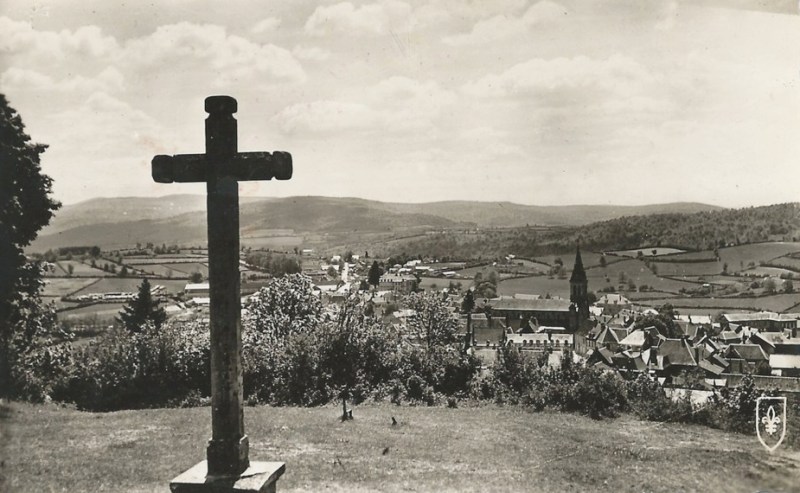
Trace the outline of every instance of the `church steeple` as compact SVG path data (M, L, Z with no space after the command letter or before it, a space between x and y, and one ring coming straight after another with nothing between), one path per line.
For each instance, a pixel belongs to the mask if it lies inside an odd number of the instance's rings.
M585 270L582 261L579 244L578 243L576 250L576 256L572 274L570 279L570 283L579 282L587 282L587 278Z
M575 261L570 281L570 300L576 308L575 314L577 315L577 320L575 320L575 328L582 328L587 324L589 317L588 280L582 261L579 244L577 245Z

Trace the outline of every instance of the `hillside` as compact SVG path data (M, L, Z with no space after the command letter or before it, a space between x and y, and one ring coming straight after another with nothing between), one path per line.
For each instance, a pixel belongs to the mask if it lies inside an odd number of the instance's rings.
M721 210L721 207L698 203L674 203L638 206L596 205L546 206L533 206L504 202L447 201L421 204L383 204L387 209L407 213L416 213L423 212L447 218L458 222L473 223L482 227L518 227L538 225L551 226L578 226L625 216L660 214L681 214L705 211Z
M696 212L692 214L655 214L643 216L628 216L576 227L553 228L545 230L533 228L513 228L489 230L466 234L452 231L394 243L381 252L388 255L403 252L441 257L445 255L458 258L497 257L511 253L528 257L573 251L578 240L588 250L598 251L641 248L653 246L669 246L692 250L713 249L717 246L760 242L772 240L789 241L800 239L800 202L769 206Z
M338 406L310 408L246 406L245 425L250 441L250 457L254 460L285 461L287 471L277 484L277 491L376 491L463 492L640 491L661 492L684 491L796 491L800 482L800 457L791 444L784 444L773 454L766 453L755 436L732 434L698 426L643 422L628 416L600 422L572 414L534 413L518 407L418 407L373 404L354 406L354 421L340 422ZM144 410L94 414L49 406L13 404L0 419L0 424L8 430L8 439L0 451L4 464L0 480L0 491L166 491L169 480L203 458L210 429L209 408ZM392 415L400 424L391 427Z
M348 233L417 231L458 228L522 227L527 225L564 226L586 225L595 221L616 218L627 214L674 213L719 210L715 206L687 203L640 206L530 206L504 202L500 203L459 201L418 204L387 203L353 198L336 198L307 196L274 199L260 198L242 198L240 208L242 231L267 230L292 230L298 233ZM201 195L172 195L158 198L101 198L63 207L32 246L30 251L41 251L56 247L94 244L107 248L117 248L141 242L189 244L203 243L205 238L205 197Z

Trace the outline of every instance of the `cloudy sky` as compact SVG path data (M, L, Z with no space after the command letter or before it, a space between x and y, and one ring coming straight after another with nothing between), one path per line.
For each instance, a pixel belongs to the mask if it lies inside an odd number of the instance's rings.
M33 139L51 145L43 158L43 169L55 179L55 197L69 204L99 196L143 196L204 192L203 185L153 183L149 173L152 155L204 152L203 99L210 94L229 94L239 100L239 150L286 150L294 156L295 176L290 182L241 183L242 194L258 196L327 195L405 202L464 199L544 205L579 204L638 204L695 200L734 207L800 200L800 17L796 0L617 1L561 0L372 0L352 2L174 0L162 3L107 0L3 0L0 7L0 90L21 114Z

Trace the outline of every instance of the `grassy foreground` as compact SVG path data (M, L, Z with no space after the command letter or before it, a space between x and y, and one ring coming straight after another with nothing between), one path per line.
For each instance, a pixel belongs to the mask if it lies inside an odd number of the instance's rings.
M800 491L800 452L783 447L770 456L754 437L732 434L702 427L644 422L629 416L600 422L569 414L533 413L518 408L484 407L442 408L395 407L386 403L356 406L354 422L339 422L339 407L308 408L245 408L245 423L251 442L251 460L279 460L287 463L286 473L278 483L278 491L527 491ZM85 413L50 405L39 406L13 403L4 407L0 419L0 491L128 491L133 492L168 491L168 481L203 458L205 443L210 434L210 408L145 410L108 413ZM392 415L401 423L391 427Z

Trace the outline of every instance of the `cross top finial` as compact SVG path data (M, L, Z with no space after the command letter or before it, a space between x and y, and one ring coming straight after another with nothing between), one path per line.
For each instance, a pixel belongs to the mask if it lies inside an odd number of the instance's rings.
M237 100L232 97L223 95L220 95L207 97L205 100L205 111L212 115L229 115L237 112L238 108Z

